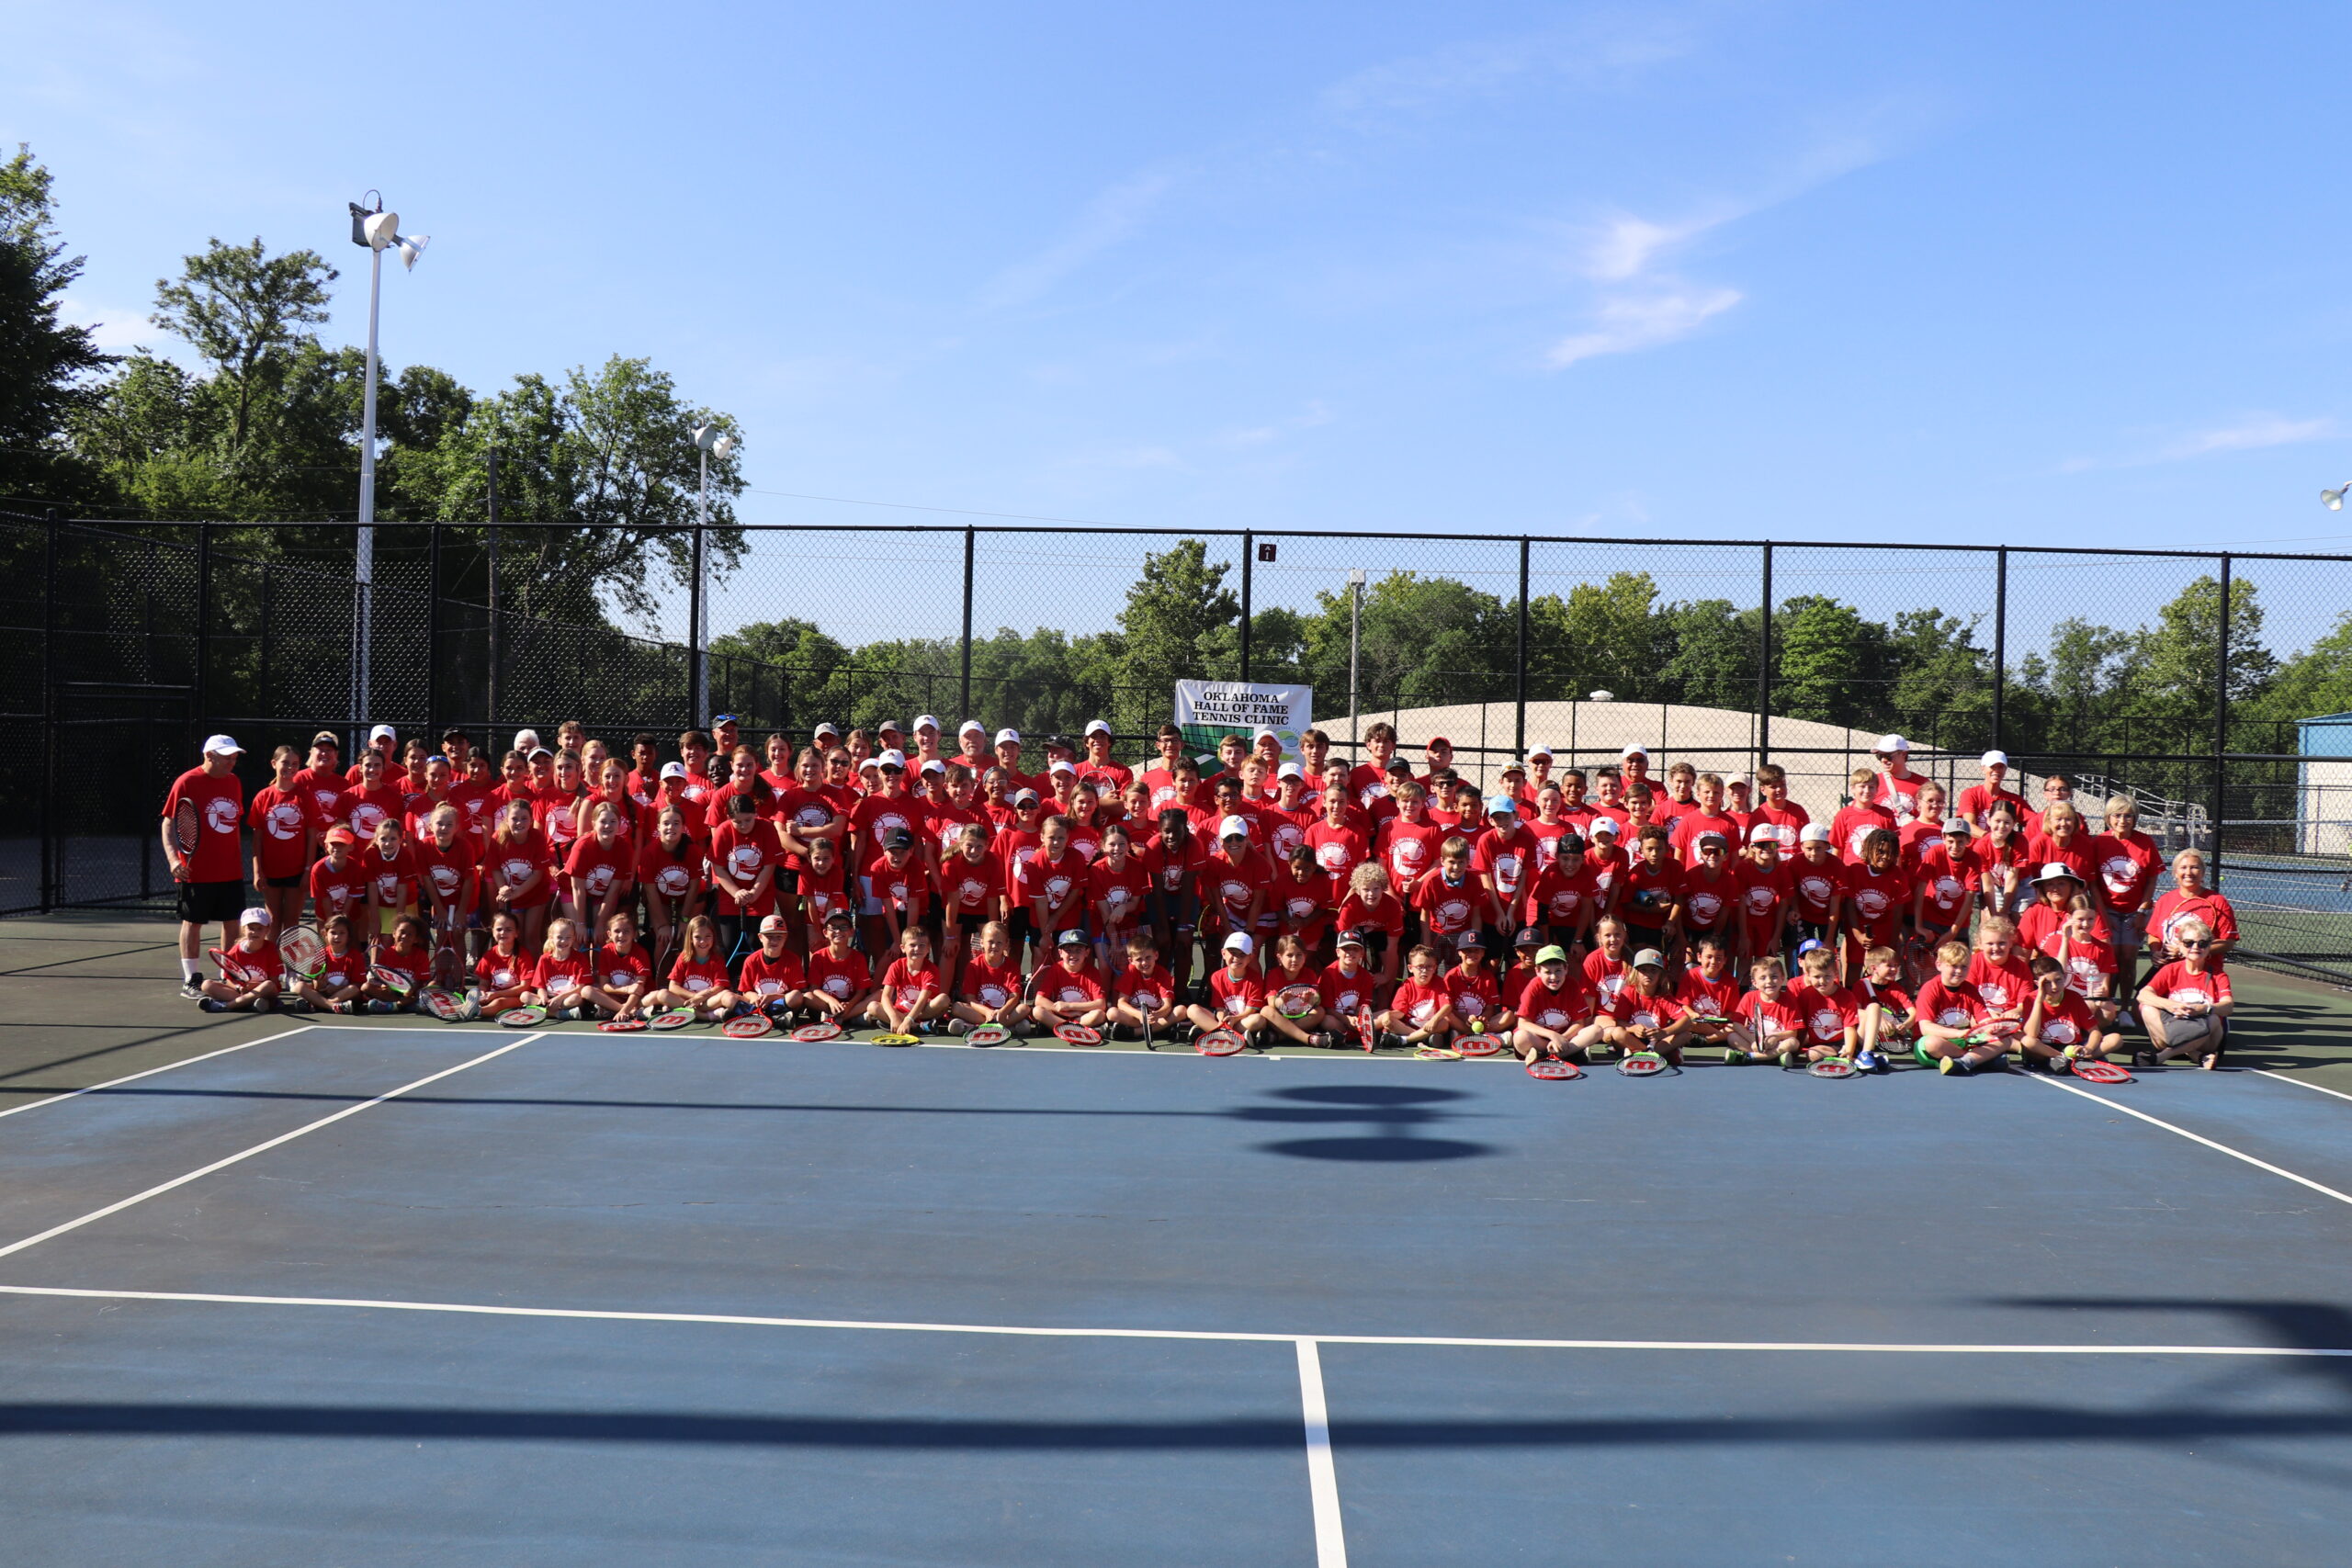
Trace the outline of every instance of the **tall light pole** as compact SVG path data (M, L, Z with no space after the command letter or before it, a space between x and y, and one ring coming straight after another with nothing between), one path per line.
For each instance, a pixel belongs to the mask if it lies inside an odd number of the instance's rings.
M720 433L716 423L704 423L692 431L692 440L699 454L700 473L697 522L693 539L689 637L693 667L693 710L689 724L698 726L708 722L710 715L707 672L706 538L708 523L707 486L711 457L726 458L736 446L733 437Z
M365 730L370 696L377 399L379 377L378 334L382 257L385 249L397 247L410 270L429 243L429 236L408 236L398 233L399 214L383 210L381 193L371 190L373 208L349 202L353 243L372 252L364 397L363 427L355 568L356 602L350 714L353 724Z
M1351 603L1350 713L1351 749L1356 747L1359 707L1358 684L1360 634L1360 615L1363 593L1367 581L1367 573L1361 568L1351 570L1348 579Z

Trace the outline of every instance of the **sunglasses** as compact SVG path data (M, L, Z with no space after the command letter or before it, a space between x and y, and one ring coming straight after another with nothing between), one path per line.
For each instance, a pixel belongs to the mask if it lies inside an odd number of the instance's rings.
M2209 949L2212 944L2206 941L2190 941L2183 940L2177 944L2186 951L2201 951Z

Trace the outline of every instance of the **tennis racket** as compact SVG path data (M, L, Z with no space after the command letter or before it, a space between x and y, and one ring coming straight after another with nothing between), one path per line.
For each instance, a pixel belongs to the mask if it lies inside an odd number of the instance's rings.
M1667 1065L1663 1056L1657 1053L1646 1051L1636 1051L1629 1054L1617 1063L1617 1069L1621 1074L1631 1077L1655 1076L1663 1070Z
M370 980L392 993L396 998L405 999L414 988L413 977L405 971L389 964L378 964L371 966L368 973Z
M1527 1065L1525 1071L1532 1077L1548 1080L1566 1080L1579 1077L1582 1073L1576 1064L1554 1058L1541 1058Z
M901 1047L913 1046L920 1043L917 1036L901 1032L880 1032L870 1037L870 1043L880 1046Z
M265 975L251 961L230 951L214 948L208 950L209 954L218 966L224 980L241 986L250 986L259 983Z
M1368 1003L1359 1008L1355 1022L1362 1049L1367 1054L1372 1054L1375 1051L1377 1043L1377 1030L1373 1010Z
M2110 1084L2128 1083L2135 1081L2133 1075L2118 1064L2098 1059L2078 1059L2072 1065L2072 1072L2075 1077L2094 1083Z
M695 1021L695 1015L693 1010L684 1008L671 1008L657 1011L649 1021L650 1027L654 1030L666 1032L678 1030Z
M1103 1039L1100 1031L1092 1027L1080 1024L1065 1024L1057 1026L1053 1032L1056 1038L1067 1044L1077 1046L1099 1046Z
M640 1016L632 1016L628 1018L616 1018L604 1021L597 1025L600 1032L642 1032L649 1027L646 1020Z
M1316 1009L1320 999L1320 993L1315 987L1293 983L1283 987L1276 995L1275 1005L1282 1016L1294 1021L1303 1019Z
M1217 1029L1204 1032L1195 1040L1195 1048L1197 1053L1205 1056L1230 1056L1239 1054L1245 1047L1246 1042L1238 1031L1228 1029Z
M419 1004L435 1018L443 1021L458 1021L464 1014L464 1004L448 990L438 987L424 987L419 994Z
M736 1039L751 1039L762 1037L773 1032L775 1027L774 1021L764 1013L755 1012L728 1020L721 1027L721 1033L727 1037Z
M1858 1076L1858 1070L1850 1059L1840 1056L1834 1056L1814 1061L1807 1068L1809 1075L1818 1078L1834 1079L1852 1078Z
M1001 1044L1012 1038L1012 1031L1004 1025L990 1023L975 1028L966 1036L967 1043L982 1048Z
M1417 1046L1414 1054L1418 1060L1462 1060L1463 1053L1459 1050L1431 1042L1425 1042Z
M501 1026L518 1029L531 1028L546 1022L549 1012L543 1005L532 1004L505 1010L498 1015L496 1021Z
M175 809L173 819L174 842L180 852L181 863L175 880L191 881L189 860L200 841L201 818L199 809L193 800L183 798Z
M281 960L288 973L305 982L315 982L324 969L327 949L321 934L315 927L306 922L295 925L283 934L278 944Z
M830 1041L839 1038L843 1031L838 1022L827 1020L800 1026L791 1032L789 1038L795 1042L812 1043Z
M1469 1058L1484 1058L1498 1055L1504 1049L1500 1038L1477 1030L1470 1034L1457 1037L1454 1047L1462 1056Z

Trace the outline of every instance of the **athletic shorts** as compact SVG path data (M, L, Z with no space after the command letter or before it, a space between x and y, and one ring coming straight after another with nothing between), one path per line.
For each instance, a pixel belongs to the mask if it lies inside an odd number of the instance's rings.
M957 930L968 941L976 939L978 934L989 921L985 914L959 912L955 915L955 923Z
M241 878L233 880L181 883L177 892L177 916L183 923L206 924L220 920L235 924L246 905L247 885Z
M264 878L264 886L271 888L282 890L295 888L303 886L306 880L305 874L298 873L280 877L277 876Z
M2102 912L2109 940L2119 958L2126 954L2137 954L2143 949L2145 942L2146 910L2124 912L2109 909Z
M857 880L863 897L863 915L869 919L879 918L883 912L881 902L874 894L872 877L860 876Z

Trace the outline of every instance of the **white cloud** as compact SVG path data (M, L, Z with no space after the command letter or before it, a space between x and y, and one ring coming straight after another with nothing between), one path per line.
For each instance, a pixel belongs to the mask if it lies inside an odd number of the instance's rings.
M66 323L95 328L93 337L99 348L110 353L127 352L143 341L153 343L169 337L148 322L145 311L137 309L111 307L70 295L60 300L60 315Z
M1366 68L1329 86L1319 96L1319 107L1328 118L1361 129L1399 114L1426 111L1467 97L1493 97L1525 83L1589 82L1680 56L1693 47L1687 29L1675 20L1651 17L1636 23L1614 17L1593 24L1512 37L1468 39Z
M1116 183L1099 193L1060 238L1037 254L1000 272L982 291L982 304L990 309L1006 309L1037 299L1102 254L1116 246L1138 230L1181 178L1174 169L1149 170Z
M1744 298L1736 288L1674 288L1662 292L1615 296L1601 301L1592 329L1566 337L1549 350L1547 364L1561 369L1585 359L1657 346L1686 337L1710 319L1736 306Z
M2343 429L2335 418L2325 416L2300 419L2256 411L2222 424L2188 433L2140 451L2108 457L2079 456L2064 460L2058 469L2064 473L2144 467L2335 438Z
M1297 432L1330 423L1336 416L1320 400L1310 400L1297 415L1267 424L1227 431L1217 438L1223 445L1238 447L1263 446Z

